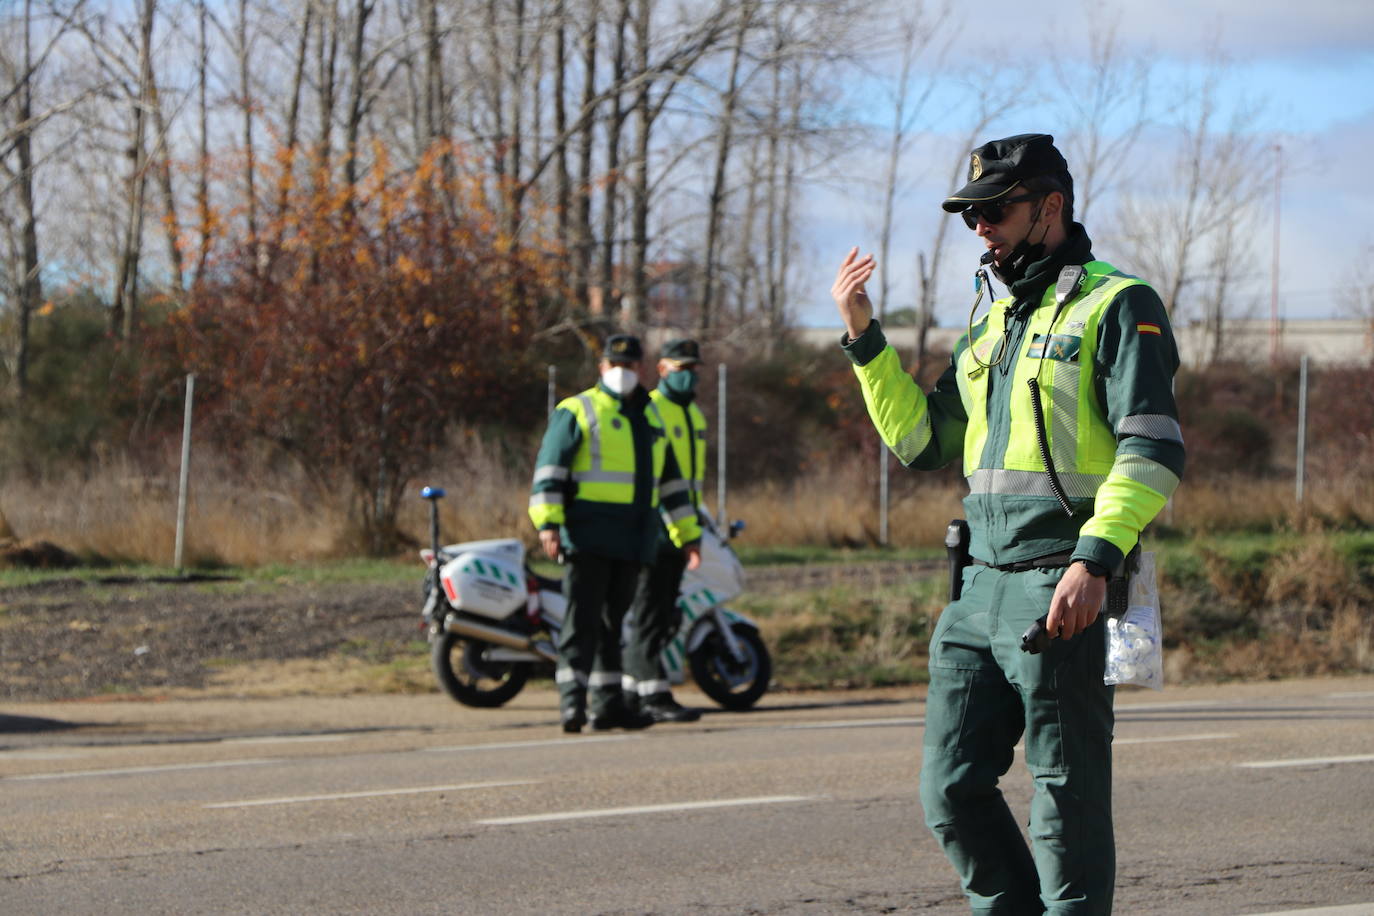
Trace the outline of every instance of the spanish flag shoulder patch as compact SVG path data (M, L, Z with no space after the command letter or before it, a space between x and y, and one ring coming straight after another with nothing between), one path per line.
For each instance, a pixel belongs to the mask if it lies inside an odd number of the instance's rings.
M1152 323L1137 323L1137 332L1143 334L1148 334L1161 335L1162 333L1160 326Z

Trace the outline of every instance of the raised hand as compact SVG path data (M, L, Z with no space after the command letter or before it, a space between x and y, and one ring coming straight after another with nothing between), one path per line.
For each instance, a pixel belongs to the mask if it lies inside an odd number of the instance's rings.
M831 293L841 318L845 323L848 335L851 339L859 337L868 327L873 315L873 307L863 286L877 267L871 254L858 258L858 247L853 247L840 265Z

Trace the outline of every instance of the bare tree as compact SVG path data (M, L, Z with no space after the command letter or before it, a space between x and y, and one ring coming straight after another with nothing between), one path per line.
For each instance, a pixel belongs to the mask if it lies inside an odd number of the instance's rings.
M139 263L141 255L145 210L144 205L149 157L146 140L147 116L153 105L152 38L157 11L157 0L142 0L139 7L136 38L133 42L138 58L136 89L129 94L133 116L128 149L129 162L126 183L126 207L121 248L118 259L114 299L110 314L110 326L113 333L127 340L134 338L138 323L139 289Z
M746 0L738 7L734 37L730 51L730 62L725 86L720 91L720 114L718 119L712 182L707 201L707 226L702 269L702 288L699 301L698 326L703 334L714 325L717 302L717 265L726 201L726 184L736 127L736 113L740 100L741 66L747 37L759 13L760 5L756 0Z
M1096 198L1113 190L1127 171L1123 166L1148 121L1152 56L1146 51L1130 54L1119 39L1120 10L1110 11L1102 0L1084 0L1085 55L1050 55L1051 68L1059 88L1055 94L1065 122L1074 126L1062 142L1074 177L1075 217L1083 223Z
M1268 141L1250 131L1257 111L1254 104L1244 101L1227 107L1221 91L1227 61L1214 52L1197 83L1186 85L1172 109L1180 114L1173 128L1178 150L1169 169L1159 177L1160 186L1148 195L1138 191L1123 196L1120 223L1135 264L1154 282L1167 311L1176 321L1188 317L1190 297L1209 277L1208 265L1217 263L1218 254L1234 247L1234 223L1255 220L1257 203L1270 186L1272 160L1263 154ZM1235 273L1227 267L1223 287L1213 289L1212 333L1221 334L1222 302L1234 292Z
M902 9L898 15L896 29L899 62L897 79L893 91L892 124L884 173L881 225L879 235L879 264L889 265L890 259L895 207L901 189L900 166L908 148L910 136L936 84L934 80L926 80L918 91L912 84L913 72L918 61L930 47L948 12L946 8L937 13L933 20L928 20L925 8L920 4ZM891 271L884 268L879 277L878 318L883 318L889 300Z
M34 71L31 40L32 20L32 5L30 0L24 0L22 55L16 95L18 135L14 141L20 166L16 176L20 199L22 248L18 272L18 340L15 375L17 400L22 404L28 393L29 336L30 317L41 303L42 295L37 234L37 215L35 207L32 147L32 90ZM0 516L3 528L8 529L8 523Z
M1015 106L1016 99L999 90L997 75L1018 84L1025 78L1020 72L979 69L969 74L969 85L974 97L962 107L973 113L958 149L949 151L949 161L955 162L945 185L951 189L959 187L966 168L966 153L985 139L984 134L990 126ZM917 252L917 278L918 284L915 359L918 366L924 366L929 354L929 333L936 324L936 308L938 301L938 280L945 257L950 225L956 225L949 216L941 215L938 220L928 249Z

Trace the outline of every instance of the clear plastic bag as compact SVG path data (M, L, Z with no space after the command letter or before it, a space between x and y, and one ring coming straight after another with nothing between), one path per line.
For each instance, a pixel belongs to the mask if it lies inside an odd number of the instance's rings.
M1161 690L1163 686L1163 659L1162 632L1153 552L1141 552L1138 567L1131 575L1126 610L1119 615L1109 615L1107 619L1107 652L1104 682L1109 685L1132 685Z

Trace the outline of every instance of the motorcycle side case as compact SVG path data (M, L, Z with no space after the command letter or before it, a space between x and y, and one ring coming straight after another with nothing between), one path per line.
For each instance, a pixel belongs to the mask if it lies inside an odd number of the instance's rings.
M524 545L517 539L492 539L446 546L444 551L452 556L440 569L440 580L450 603L456 608L484 617L500 619L525 606L527 598L527 583L524 567Z
M728 543L719 537L711 526L704 526L700 544L701 562L698 568L684 573L680 589L678 604L690 616L695 616L714 606L733 599L744 591L744 573L742 565Z

